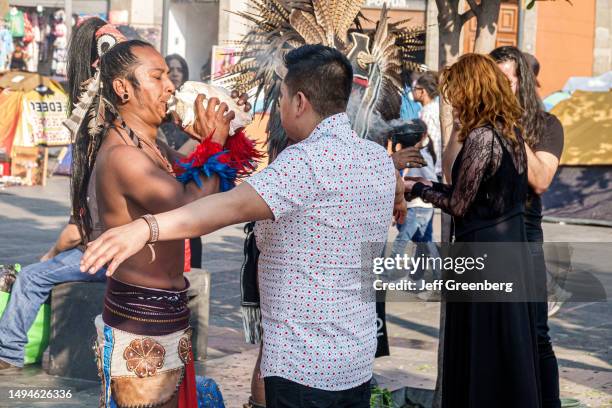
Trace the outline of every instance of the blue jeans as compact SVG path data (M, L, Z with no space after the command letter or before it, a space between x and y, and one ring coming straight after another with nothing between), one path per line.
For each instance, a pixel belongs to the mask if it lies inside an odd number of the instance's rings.
M27 342L27 332L31 327L42 304L47 300L53 287L58 284L77 281L88 282L106 282L105 269L99 271L94 275L80 272L80 261L83 254L80 249L72 249L61 253L48 261L36 263L23 268L19 274L12 288L10 299L0 321L0 359L13 365L22 367L24 359L24 348Z
M417 253L411 256L419 256L427 253L431 256L438 256L438 252L436 246L432 243L433 237L433 222L434 208L410 207L408 210L404 224L398 224L397 227L399 232L393 244L392 253L395 257L396 254L403 255L409 242L420 243L424 243L427 245L417 245ZM413 271L412 279L420 279L423 271Z

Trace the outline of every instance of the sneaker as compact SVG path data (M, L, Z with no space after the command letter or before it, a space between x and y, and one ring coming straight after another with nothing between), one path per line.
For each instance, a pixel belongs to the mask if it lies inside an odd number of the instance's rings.
M13 365L9 363L2 360L0 360L0 370L4 370L8 369L17 368L17 369L21 368L21 367Z
M550 301L548 303L548 317L551 317L555 315L560 309L563 303L564 302Z
M564 303L572 297L572 295L570 292L566 291L560 287L556 287L553 293L548 296L549 301L548 304L548 317L554 316L561 308Z

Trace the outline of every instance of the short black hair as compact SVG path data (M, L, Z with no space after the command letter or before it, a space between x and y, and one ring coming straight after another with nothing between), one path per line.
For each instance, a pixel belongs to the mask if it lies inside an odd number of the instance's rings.
M435 98L439 95L439 91L438 76L437 72L431 71L427 71L418 77L415 82L416 85L422 88L426 91L430 98Z
M353 69L347 58L339 50L319 44L314 45L304 45L286 54L284 60L287 71L284 81L291 95L295 95L298 91L303 93L308 99L317 113L325 117L345 111L351 93L353 78Z

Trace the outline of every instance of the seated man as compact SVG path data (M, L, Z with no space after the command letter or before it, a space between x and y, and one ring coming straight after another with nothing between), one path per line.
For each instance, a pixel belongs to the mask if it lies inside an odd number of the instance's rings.
M42 257L40 262L25 267L18 275L12 289L10 299L0 321L0 370L18 367L22 367L24 363L24 348L28 340L27 333L32 325L41 306L47 299L53 287L61 283L78 281L91 282L102 282L106 280L104 270L100 270L94 275L87 275L80 273L79 267L84 248L81 244L81 237L75 224L71 221L61 232L54 246Z

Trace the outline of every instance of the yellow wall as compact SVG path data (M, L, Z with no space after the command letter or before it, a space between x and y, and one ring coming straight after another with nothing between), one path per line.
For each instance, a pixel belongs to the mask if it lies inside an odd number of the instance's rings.
M561 89L570 76L592 76L595 23L595 6L596 0L574 0L572 6L564 0L538 2L537 21L536 54L541 66L540 74L538 78L541 85L540 95L544 96Z

